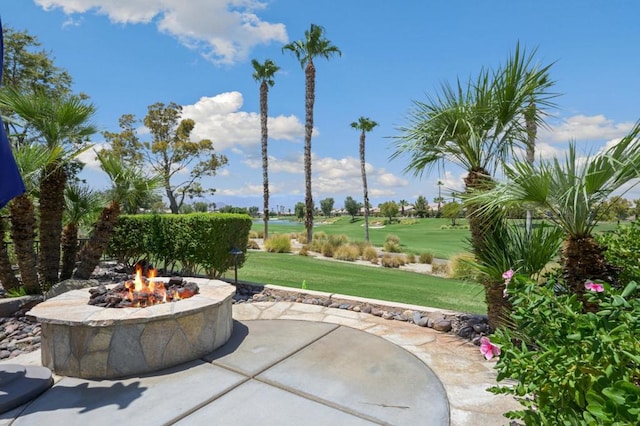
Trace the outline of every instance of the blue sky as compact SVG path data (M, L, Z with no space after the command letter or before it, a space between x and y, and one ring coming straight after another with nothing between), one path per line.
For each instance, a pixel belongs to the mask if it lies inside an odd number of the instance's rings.
M551 70L558 107L548 121L551 129L539 132L538 155L561 155L570 139L574 139L582 152L591 153L625 135L640 117L638 66L640 59L640 28L637 23L640 7L636 1L505 1L327 0L314 2L287 0L56 0L0 0L0 12L4 25L32 33L55 58L55 64L67 70L74 78L74 91L87 93L98 109L94 122L100 130L118 131L118 117L129 112L143 119L150 104L175 102L184 106L184 114L196 120L195 138L210 138L218 151L229 157L229 165L207 183L218 189L212 201L240 206L262 206L262 172L261 168L258 84L252 78L251 59L272 59L281 69L269 94L271 206L289 208L304 199L303 152L304 128L304 74L298 61L280 49L286 42L301 39L311 23L324 26L327 38L342 50L342 57L316 60L315 135L312 142L314 201L333 196L339 208L347 195L363 200L358 147L359 133L349 125L363 115L381 124L367 135L367 175L372 204L403 199L412 202L421 194L431 200L438 194L437 180L445 182L444 191L461 189L464 172L453 167L418 178L404 172L406 160L389 160L398 127L406 124L413 100L425 100L428 94L435 94L442 83L475 76L482 67L498 68L519 43L528 48L538 48L537 59L543 64L555 62ZM84 177L95 187L104 188L108 182L89 157ZM105 142L99 134L92 139L97 145ZM640 198L640 192L634 190L627 198Z

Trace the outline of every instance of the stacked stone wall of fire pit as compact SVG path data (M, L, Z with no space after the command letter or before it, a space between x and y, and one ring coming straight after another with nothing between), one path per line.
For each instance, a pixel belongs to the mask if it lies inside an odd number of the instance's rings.
M59 375L92 379L125 377L156 371L200 358L221 346L230 338L233 326L232 313L232 298L235 292L235 287L221 281L193 278L185 278L197 283L200 288L200 293L188 299L142 308L105 308L88 305L89 289L71 291L39 304L27 314L37 318L42 328L42 363Z

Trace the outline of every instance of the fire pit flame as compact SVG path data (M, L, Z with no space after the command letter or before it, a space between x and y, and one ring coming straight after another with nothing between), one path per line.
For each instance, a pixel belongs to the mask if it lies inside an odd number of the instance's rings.
M167 284L157 278L157 270L154 268L149 268L146 276L143 275L143 267L137 264L135 278L121 283L109 290L103 285L90 290L91 297L88 304L98 306L119 308L124 307L146 307L158 304L181 300L191 297L199 292L197 284L190 282L184 282L182 278L178 277L171 278Z

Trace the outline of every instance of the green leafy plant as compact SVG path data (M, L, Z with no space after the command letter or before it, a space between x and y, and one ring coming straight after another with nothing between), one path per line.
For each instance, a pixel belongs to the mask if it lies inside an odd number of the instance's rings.
M556 294L556 283L553 279L541 286L524 277L517 275L512 278L507 276L507 290L513 309L511 316L515 327L508 329L499 329L491 340L500 347L501 355L496 367L499 382L509 379L516 381L515 385L496 386L490 389L493 393L513 395L524 408L519 411L505 413L505 417L522 420L527 424L561 424L565 425L594 424L624 425L640 423L640 342L636 339L640 332L640 300L636 296L638 285L632 281L621 291L606 284L587 282L585 286L587 303L597 308L593 311L583 312L583 304L576 294Z
M620 268L620 280L624 282L633 280L640 281L640 262L637 261L640 257L640 223L637 219L628 225L622 226L618 226L615 231L600 235L596 237L597 241L602 245L608 247L604 254L608 262Z
M7 296L12 298L25 296L28 294L26 289L23 285L19 287L10 289L6 293Z

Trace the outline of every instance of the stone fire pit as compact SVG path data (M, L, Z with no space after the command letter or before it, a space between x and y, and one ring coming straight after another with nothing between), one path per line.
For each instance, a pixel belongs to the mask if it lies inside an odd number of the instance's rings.
M95 379L119 378L156 371L200 358L226 343L232 333L232 298L235 292L235 287L221 281L189 277L184 280L196 282L200 289L200 293L188 299L142 308L105 308L88 305L89 295L88 289L70 291L41 303L27 313L41 323L41 336L42 364L59 375Z

